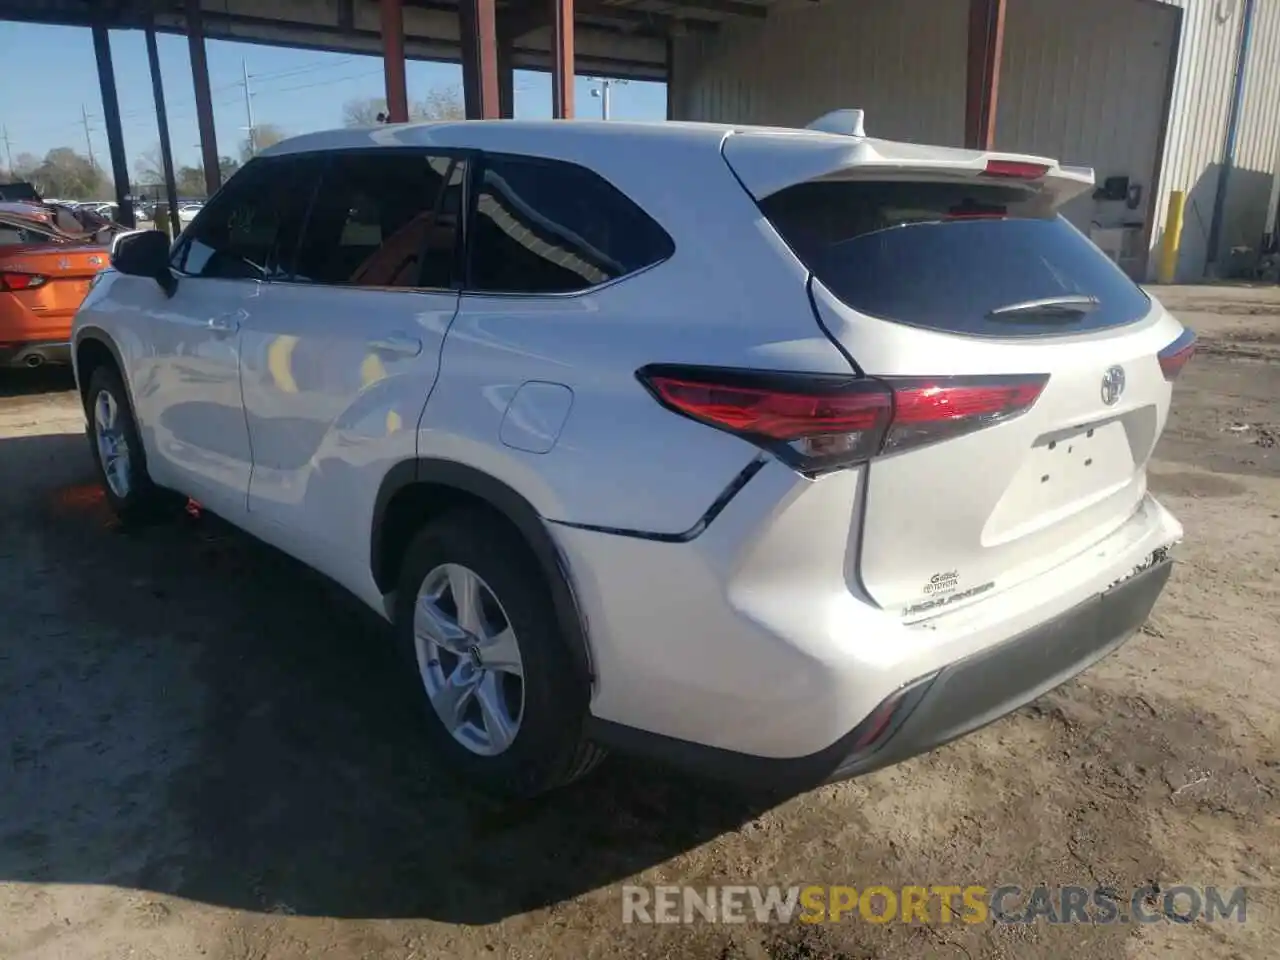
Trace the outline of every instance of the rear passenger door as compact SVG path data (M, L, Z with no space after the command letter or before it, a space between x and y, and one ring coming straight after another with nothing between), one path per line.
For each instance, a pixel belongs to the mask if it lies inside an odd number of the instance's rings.
M242 385L254 460L249 493L249 518L256 532L361 594L369 575L368 553L353 546L368 541L373 506L382 477L391 464L415 455L417 423L437 376L441 342L458 306L458 293L454 286L465 166L463 157L414 149L358 149L327 156L297 250L281 273L264 291L261 306L243 328Z

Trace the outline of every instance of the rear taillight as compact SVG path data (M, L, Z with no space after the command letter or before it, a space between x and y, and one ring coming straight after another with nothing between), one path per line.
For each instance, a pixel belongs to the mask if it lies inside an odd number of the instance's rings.
M637 376L661 404L677 413L748 440L776 454L784 462L807 473L817 473L959 436L1007 420L1029 409L1041 393L1048 376L905 378L864 378L656 364L639 370Z
M7 292L13 292L34 289L44 285L49 279L45 276L31 273L6 271L0 273L0 290Z
M1197 339L1193 331L1187 329L1172 343L1161 351L1158 356L1159 362L1166 381L1173 381L1178 377L1195 352Z

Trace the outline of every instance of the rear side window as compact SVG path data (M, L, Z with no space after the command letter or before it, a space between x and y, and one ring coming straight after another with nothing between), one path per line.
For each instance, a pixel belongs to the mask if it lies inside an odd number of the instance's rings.
M1147 296L1109 259L1066 220L1048 211L1042 197L1028 187L981 183L830 181L805 183L781 191L761 201L761 209L806 266L840 300L864 314L926 328L962 334L1008 337L1066 334L1120 325L1140 319L1151 309Z
M326 166L294 265L294 281L347 286L447 288L451 286L463 193L464 173L462 160L414 151L382 151L361 150L333 155Z
M582 291L660 262L670 256L675 248L666 232L631 200L597 174L574 164L530 158L492 155L485 158L470 246L469 290L494 293L553 294Z

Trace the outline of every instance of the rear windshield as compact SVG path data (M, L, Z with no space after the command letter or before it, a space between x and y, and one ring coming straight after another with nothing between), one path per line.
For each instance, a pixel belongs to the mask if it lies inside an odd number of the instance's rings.
M982 183L831 181L800 184L766 198L760 207L800 259L835 296L861 313L913 325L962 334L1007 337L1067 334L1125 324L1141 318L1151 309L1147 296L1106 255L1062 217L1046 210L1044 198L1026 188Z

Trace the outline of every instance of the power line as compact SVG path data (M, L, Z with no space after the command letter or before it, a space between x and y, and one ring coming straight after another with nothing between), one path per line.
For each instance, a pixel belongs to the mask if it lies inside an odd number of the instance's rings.
M318 61L311 64L285 70L259 74L250 74L251 78L259 81L286 78L321 69L330 68L335 68L354 61L359 58L353 57L345 57L333 62L326 62Z
M382 69L378 69L342 77L289 87L259 92L259 96L284 93L330 85L382 73Z

